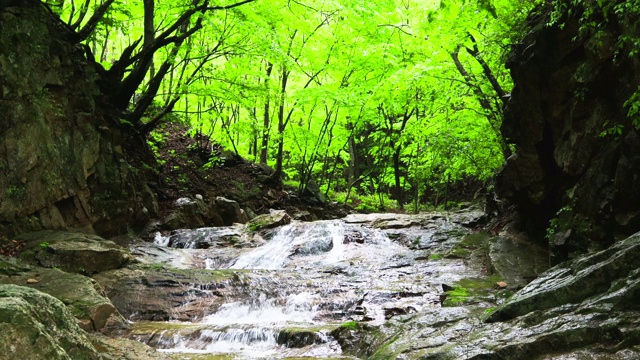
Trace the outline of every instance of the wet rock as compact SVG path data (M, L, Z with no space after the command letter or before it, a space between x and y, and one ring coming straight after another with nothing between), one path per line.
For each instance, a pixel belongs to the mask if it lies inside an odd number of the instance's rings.
M390 319L395 316L400 315L405 315L414 313L418 312L416 308L411 306L406 306L408 307L387 307L383 308L384 312L384 315L386 320Z
M277 344L290 348L301 348L307 346L326 342L326 335L312 329L296 328L287 328L289 329L284 329L279 332L276 340Z
M58 231L43 231L33 233L23 234L15 238L27 242L27 247L19 257L35 265L46 267L56 267L68 272L74 272L88 275L107 270L119 268L127 264L132 258L129 252L113 242L95 235Z
M302 256L318 254L323 253L330 251L333 247L333 239L330 237L323 238L312 238L300 244L296 245L293 250L292 255L297 255Z
M156 209L155 196L144 183L146 170L142 166L134 171L129 158L152 156L146 146L139 146L127 136L126 131L113 127L112 115L114 108L100 96L98 66L86 57L84 50L73 40L73 31L59 24L59 19L50 11L36 2L26 1L3 2L0 14L3 25L0 46L3 50L0 60L0 81L2 85L0 101L0 144L0 162L3 174L0 178L0 188L5 189L0 194L0 233L10 236L17 234L47 229L82 230L109 236L128 231L131 226L146 222ZM132 149L125 158L123 148Z
M172 358L169 355L161 353L147 345L137 341L119 338L112 338L99 334L91 334L91 340L95 347L100 353L102 360L167 360Z
M88 277L64 272L57 269L51 269L32 267L22 263L14 259L0 258L0 283L19 285L24 285L52 296L64 303L69 311L76 317L81 328L87 331L102 331L108 328L124 327L124 320L106 297L102 289L95 281Z
M253 231L257 231L263 229L267 229L285 225L291 223L291 218L286 211L282 210L271 210L269 214L259 215L248 222L249 229Z
M616 244L608 249L582 258L567 264L560 265L550 269L513 296L509 301L492 314L489 320L496 321L510 319L537 310L543 310L567 304L576 304L592 296L612 291L620 299L625 294L633 293L638 290L634 288L621 289L616 287L624 287L623 283L633 279L639 273L635 270L640 267L640 233Z
M200 228L191 230L174 230L169 237L167 246L178 248L193 249L205 249L213 247L230 246L242 247L242 244L249 245L249 237L244 231L244 227L236 226L234 227Z
M549 267L549 260L547 251L535 244L512 237L508 236L498 236L490 242L489 257L493 270L501 275L504 280L513 287L520 288L528 283Z
M635 235L609 249L551 268L516 294L488 317L489 322L481 323L482 309L464 308L444 308L433 311L421 312L410 318L400 317L402 321L391 320L375 331L359 336L374 345L377 358L432 359L502 359L511 360L535 358L540 359L631 359L636 357L640 340L640 306L637 301L640 291L640 264L637 255L640 251L640 235ZM363 351L364 344L356 343L351 345L355 354Z
M551 24L549 13L539 9L531 17L531 28L510 54L508 63L514 83L500 132L516 147L496 179L496 193L516 206L523 228L540 240L548 228L560 236L549 244L553 265L596 249L602 249L616 240L640 231L640 188L636 186L640 163L640 138L624 105L638 89L640 64L624 45L617 45L614 39L637 38L637 30L623 10L610 16L605 8L591 6L589 2L579 2L561 9L553 15L564 20ZM591 20L604 17L608 19L593 31L584 31ZM619 134L612 133L610 129L622 129Z
M248 221L248 217L244 210L241 209L237 201L232 200L222 197L217 197L215 201L215 205L217 210L219 214L222 219L224 225L230 226L236 223L240 223L244 224Z
M137 321L145 320L162 321L172 320L187 321L193 321L214 312L222 304L229 300L233 295L232 282L242 289L242 283L235 273L230 271L216 271L200 269L185 270L153 265L142 265L132 268L127 268L100 273L93 278L104 288L107 295L119 312L127 319Z
M0 288L0 326L2 330L2 336L0 336L0 349L2 349L2 358L9 360L21 360L26 358L41 359L60 359L97 360L101 358L85 332L76 324L76 320L63 303L51 296L30 288L3 284Z
M365 238L364 234L361 232L349 232L351 233L345 233L343 243L346 244L351 243L355 243L364 244L366 239Z
M175 207L172 212L165 216L162 221L164 229L171 230L185 228L193 228L205 226L204 216L207 212L207 208L203 201L184 197L185 198L180 198L175 201Z

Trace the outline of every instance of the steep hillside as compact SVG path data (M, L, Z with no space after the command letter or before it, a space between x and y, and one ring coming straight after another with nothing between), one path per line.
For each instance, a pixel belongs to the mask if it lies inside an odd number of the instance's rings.
M0 170L0 233L8 236L17 233L41 229L82 229L107 235L123 232L132 222L145 220L154 210L154 196L142 180L143 176L131 165L132 160L126 156L127 148L135 147L135 140L127 137L118 129L116 120L110 113L110 105L103 102L99 91L96 64L87 58L84 47L71 41L73 35L40 1L30 0L21 2L0 2L0 144ZM145 147L138 147L135 153L138 157Z

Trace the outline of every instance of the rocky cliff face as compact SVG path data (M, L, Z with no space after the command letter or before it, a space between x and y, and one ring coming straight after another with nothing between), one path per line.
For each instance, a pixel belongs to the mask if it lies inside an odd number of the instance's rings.
M87 59L83 47L70 41L71 32L37 0L20 1L0 1L0 115L0 225L0 235L10 236L16 233L42 229L82 229L108 235L124 231L137 216L140 220L154 211L154 196L125 156L122 145L128 140L112 125L116 123L109 116L109 105L102 102L97 84L96 63Z
M640 172L640 138L627 113L625 103L638 88L640 81L640 62L632 54L633 49L622 40L626 37L639 37L638 27L624 14L612 11L605 16L594 1L585 1L555 24L549 27L551 8L539 10L532 19L535 28L515 47L508 65L515 83L502 128L503 135L515 146L515 154L511 157L497 179L497 193L516 206L525 227L541 239L548 238L553 264L579 254L608 246L616 240L640 230L640 187L635 186ZM586 26L583 17L594 21L595 26ZM591 12L585 17L586 8Z

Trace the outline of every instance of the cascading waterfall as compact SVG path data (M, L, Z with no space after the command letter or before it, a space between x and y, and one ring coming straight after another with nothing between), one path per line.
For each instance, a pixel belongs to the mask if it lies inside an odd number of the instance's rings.
M412 252L404 246L390 240L385 232L368 226L336 220L309 222L296 222L274 229L261 232L258 236L259 247L231 249L218 245L233 237L245 239L251 235L239 231L238 227L185 230L174 231L170 236L156 235L154 243L168 252L175 251L179 257L189 252L206 251L198 253L200 268L234 273L235 279L232 283L219 283L217 289L207 289L206 293L214 299L224 296L224 300L202 316L193 318L191 322L172 322L160 331L152 330L157 324L139 324L140 330L131 336L166 352L226 354L232 359L268 359L292 357L323 358L329 356L333 359L342 358L340 347L330 335L331 330L346 322L354 320L379 323L385 320L386 308L392 307L394 312L431 306L438 303L438 292L429 284L421 285L422 274L435 273L427 262L417 263ZM180 261L180 266L189 265L189 261ZM411 296L410 301L405 301L402 296Z
M327 261L336 263L344 258L344 227L342 223L337 221L319 221L312 223L295 223L283 226L276 232L271 240L266 244L238 258L231 268L240 269L281 269L286 265L290 257L294 255L311 255L328 252Z

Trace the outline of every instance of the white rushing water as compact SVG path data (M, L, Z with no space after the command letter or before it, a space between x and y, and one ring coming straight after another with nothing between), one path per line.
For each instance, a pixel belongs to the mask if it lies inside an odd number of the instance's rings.
M298 253L305 255L311 255L321 253L328 253L326 260L330 262L336 262L344 259L344 228L341 222L335 221L319 221L312 223L306 223L296 222L279 228L270 241L256 249L239 257L230 268L237 269L280 269L284 268L292 256Z
M268 298L266 294L260 294L257 299L251 299L248 301L243 301L233 302L222 305L217 312L204 318L201 322L208 324L213 324L221 326L237 324L274 324L297 323L313 323L313 317L316 313L316 309L313 302L318 296L307 292L303 292L298 294L292 294L280 299ZM277 304L284 302L281 306Z
M154 244L165 248L169 243L178 248L167 251L179 255L185 253L192 254L199 262L197 266L204 271L219 271L224 274L233 273L235 277L225 283L216 283L211 289L195 291L196 296L211 296L212 306L200 317L194 317L192 322L174 322L146 339L164 352L229 355L229 359L279 359L288 357L341 358L341 346L328 334L346 321L371 321L376 324L385 321L384 307L388 305L393 309L418 309L432 305L437 296L422 277L436 271L424 268L432 265L428 262L415 263L412 252L407 247L389 239L387 232L368 226L336 220L294 223L258 233L239 232L238 228L205 228L172 232L172 236L155 235ZM220 239L226 236L249 237L243 244L263 244L254 248L244 246L232 247ZM191 309L193 299L186 298L181 306ZM195 244L204 244L211 247L194 248Z

